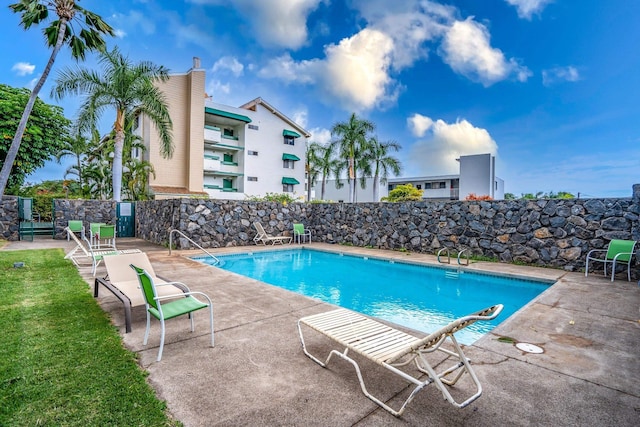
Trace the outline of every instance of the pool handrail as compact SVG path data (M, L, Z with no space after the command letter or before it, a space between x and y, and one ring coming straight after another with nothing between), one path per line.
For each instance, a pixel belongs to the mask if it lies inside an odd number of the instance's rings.
M181 231L177 229L172 229L169 234L169 256L172 252L173 233L177 233L186 239L192 244L204 252L208 255L215 261L215 265L220 263L220 260L208 251L202 247L186 235Z
M468 252L469 248L465 248L458 252L457 261L459 266L460 265L464 265L468 266L470 261L470 257ZM466 263L464 264L462 264L461 260L461 256L466 252Z
M450 264L451 262L451 258L449 250L450 249L446 247L441 249L440 249L437 254L437 259L439 263L445 263ZM441 253L446 250L447 260L446 262L440 259Z

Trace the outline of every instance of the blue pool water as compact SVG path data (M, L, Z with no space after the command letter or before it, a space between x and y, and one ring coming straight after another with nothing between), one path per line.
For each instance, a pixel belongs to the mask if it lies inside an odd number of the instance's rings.
M462 344L471 344L549 287L548 283L467 272L463 269L457 278L447 269L347 255L343 255L307 249L290 250L260 252L217 257L222 261L217 267L326 302L409 327L427 333L432 332L460 317L495 304L503 304L504 308L499 317L491 322L477 322L455 335ZM207 262L207 258L200 258L200 262Z

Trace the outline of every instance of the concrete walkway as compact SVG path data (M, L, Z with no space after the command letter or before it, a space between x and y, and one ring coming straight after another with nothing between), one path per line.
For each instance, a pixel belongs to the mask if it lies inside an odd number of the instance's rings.
M140 363L149 373L149 382L167 403L171 414L187 426L426 426L553 426L640 426L640 286L621 278L612 283L601 276L546 269L480 262L464 268L557 281L548 290L465 351L472 360L484 388L483 395L468 407L458 410L442 399L437 389L428 387L418 394L401 418L394 417L362 395L354 369L342 360L333 360L326 370L305 356L301 350L296 323L300 317L330 309L327 304L187 259L181 254L194 255L195 251L169 256L167 249L136 239L118 239L120 248L137 247L147 252L158 274L188 284L192 290L204 291L213 299L215 308L215 348L208 347L208 327L206 315L196 316L196 333L188 333L188 323L175 320L167 323L167 340L162 361L155 362L159 343L159 325L153 324L149 345L142 347L145 317L143 308L133 309L133 331L125 335L123 305L102 287L98 300L120 330L126 347L138 353ZM396 406L408 392L407 384L375 365L362 360L361 367L371 392L382 396ZM407 259L428 263L437 263L433 256L330 245L312 244L312 248ZM34 242L12 242L4 250L56 247L70 248L66 241L38 239ZM543 354L524 353L511 344L498 341L499 336L543 347ZM327 339L309 337L316 352L328 352L331 347ZM215 249L214 253L254 251L260 248ZM470 383L463 381L457 388L464 392ZM89 284L94 282L87 271L81 271Z

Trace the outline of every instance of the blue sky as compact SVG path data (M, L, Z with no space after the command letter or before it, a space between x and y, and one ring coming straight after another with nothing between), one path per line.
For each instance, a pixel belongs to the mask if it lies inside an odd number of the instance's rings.
M640 2L627 0L433 0L111 0L81 0L80 5L99 14L116 29L118 36L108 41L110 47L116 45L133 60L150 60L177 73L188 71L196 55L207 72L207 92L217 102L236 107L259 96L309 130L317 142L329 141L332 124L347 120L352 111L376 123L379 140L395 140L403 146L398 155L404 165L403 177L458 173L458 156L491 152L497 156L497 175L505 180L505 191L513 194L566 191L586 197L631 197L631 184L640 183L640 25ZM1 8L0 82L14 86L32 87L50 57L38 28L25 31L19 27L19 17L6 8ZM54 76L66 66L75 66L67 51L61 53L41 96L45 101L63 106L67 117L74 117L80 100L71 98L56 103L48 96ZM65 167L50 163L27 180L61 179ZM107 132L114 117L105 116L102 132ZM84 66L95 66L95 57L90 54Z

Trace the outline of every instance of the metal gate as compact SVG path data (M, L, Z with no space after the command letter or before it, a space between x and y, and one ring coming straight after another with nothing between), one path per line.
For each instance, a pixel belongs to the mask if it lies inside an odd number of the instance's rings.
M118 202L117 205L117 237L135 237L135 202Z

